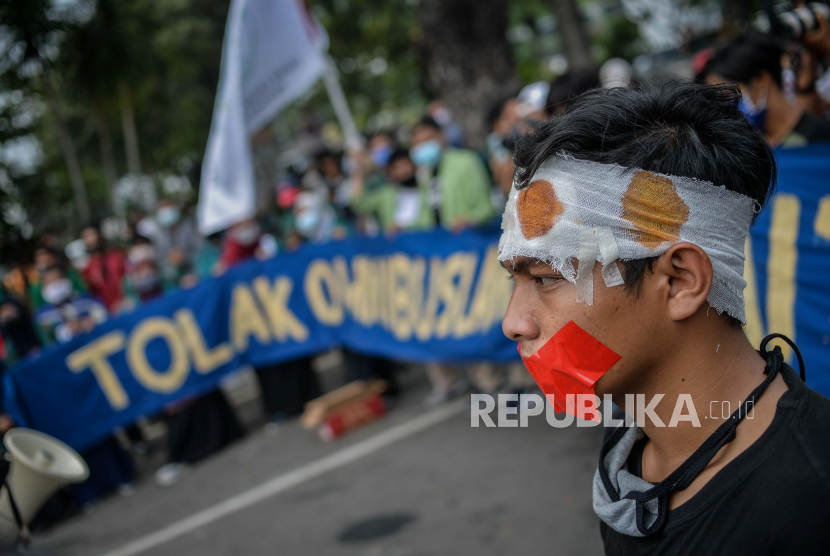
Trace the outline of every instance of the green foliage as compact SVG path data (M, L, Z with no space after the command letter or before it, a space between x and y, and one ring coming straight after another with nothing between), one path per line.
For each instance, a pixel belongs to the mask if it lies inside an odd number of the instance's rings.
M331 55L338 64L341 75L341 82L359 127L365 126L369 117L382 109L395 111L414 106L422 106L426 100L423 84L423 58L419 43L421 32L415 17L416 1L410 0L313 0L309 5L329 34ZM324 92L320 91L311 102L325 111L329 110Z
M36 173L29 175L6 173L14 186L0 192L0 197L10 195L26 209L36 232L52 229L73 232L78 224L74 219L72 190L54 122L45 108L45 76L52 83L76 149L95 217L104 216L108 207L99 136L94 115L102 113L112 141L118 175L126 172L118 87L126 85L131 92L144 170L152 174L161 172L186 173L196 183L210 127L229 0L79 0L52 4L52 0L4 0L0 5L0 84L3 91L21 91L34 117L19 127L9 107L0 108L0 143L31 134L41 143L41 161ZM422 32L417 20L418 0L307 0L330 37L330 53L341 73L341 81L359 128L375 128L415 120L429 98L426 92ZM509 3L509 29L525 26L530 32L530 40L512 40L517 71L523 83L554 77L547 61L560 50L558 37L550 24L551 0L522 0ZM271 124L272 137L281 142L307 126L315 113L323 120L334 118L324 90L319 85ZM596 44L600 59L613 54L629 58L636 55L636 27L624 18L607 22ZM0 244L12 237L5 223L0 225Z
M598 61L603 62L613 57L623 58L630 61L643 52L639 46L640 38L637 24L628 19L624 14L620 13L606 19L604 30L595 37L594 46Z

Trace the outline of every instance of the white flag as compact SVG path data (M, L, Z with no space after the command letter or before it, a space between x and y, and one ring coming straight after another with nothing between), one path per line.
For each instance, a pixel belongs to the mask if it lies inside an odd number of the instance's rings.
M327 38L302 0L232 0L223 48L220 77L209 138L203 163L198 211L199 231L206 235L226 228L255 214L256 196L249 138L266 124L284 107L307 90L324 73Z

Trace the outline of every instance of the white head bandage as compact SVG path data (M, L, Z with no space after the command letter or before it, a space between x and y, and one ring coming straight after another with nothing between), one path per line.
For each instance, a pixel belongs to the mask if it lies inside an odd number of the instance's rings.
M753 199L712 183L607 164L582 161L560 154L549 158L530 180L529 186L519 191L513 187L504 213L499 251L500 261L523 257L535 258L548 263L577 286L577 301L593 304L593 266L598 261L603 265L602 274L606 286L622 285L624 281L614 261L649 258L665 253L671 245L684 241L697 245L706 252L712 262L714 279L707 301L719 313L725 312L745 324L743 290L746 284L743 278L744 250L745 241L757 204ZM573 259L579 260L578 271L574 271Z

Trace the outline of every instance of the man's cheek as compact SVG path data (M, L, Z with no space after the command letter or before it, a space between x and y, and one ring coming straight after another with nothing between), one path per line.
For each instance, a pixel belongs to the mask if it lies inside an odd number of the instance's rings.
M598 380L595 385L595 393L600 397L606 394L613 394L620 391L620 385L627 382L624 378L629 374L626 368L627 361L625 356L621 355L621 359L602 376Z

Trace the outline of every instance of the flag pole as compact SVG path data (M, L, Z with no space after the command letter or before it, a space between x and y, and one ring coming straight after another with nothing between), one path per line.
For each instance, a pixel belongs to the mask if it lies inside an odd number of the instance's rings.
M363 140L360 134L359 134L339 80L338 72L331 57L326 55L326 67L323 76L323 82L337 119L344 136L346 146L348 151L361 150L363 146Z

